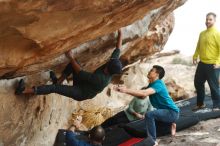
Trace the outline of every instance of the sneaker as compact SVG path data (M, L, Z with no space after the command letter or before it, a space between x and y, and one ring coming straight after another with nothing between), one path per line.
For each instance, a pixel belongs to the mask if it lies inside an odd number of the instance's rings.
M204 104L199 106L198 105L192 109L192 111L196 111L204 108L207 106Z
M25 90L25 86L24 81L22 78L19 82L17 87L15 91L15 94L18 95L23 94L21 93Z
M214 111L220 111L220 108L216 107L216 108L211 109Z
M57 84L58 79L57 78L54 72L52 71L50 71L50 77L53 83L53 84Z

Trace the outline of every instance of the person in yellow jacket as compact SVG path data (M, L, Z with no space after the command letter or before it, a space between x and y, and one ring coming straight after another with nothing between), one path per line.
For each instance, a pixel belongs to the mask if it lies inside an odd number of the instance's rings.
M219 110L220 108L220 99L219 84L218 79L219 81L220 63L220 33L216 28L214 25L216 21L216 14L211 12L206 15L206 25L207 29L201 32L198 41L196 50L193 56L193 64L197 64L198 58L200 60L197 67L194 80L194 85L196 89L197 95L197 106L192 110L197 110L205 107L204 100L205 96L205 92L204 83L207 81L209 85L211 93L211 97L213 102L213 110Z

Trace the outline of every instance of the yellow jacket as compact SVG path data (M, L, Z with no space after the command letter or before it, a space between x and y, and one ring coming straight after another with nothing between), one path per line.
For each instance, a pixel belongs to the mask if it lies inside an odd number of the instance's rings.
M220 64L220 33L214 26L210 28L209 28L206 30L201 32L199 38L197 45L196 50L193 56L193 59L197 59L199 55L199 57L200 61L207 64Z

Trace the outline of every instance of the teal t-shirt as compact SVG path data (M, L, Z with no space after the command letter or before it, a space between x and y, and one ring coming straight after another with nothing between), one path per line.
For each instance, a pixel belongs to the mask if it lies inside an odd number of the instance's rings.
M159 79L155 81L154 82L149 84L148 87L149 89L149 87L154 89L156 93L152 95L149 96L150 100L150 101L153 106L154 107L158 109L168 109L173 110L177 112L179 112L179 108L177 107L172 99L169 94L165 84L162 80Z

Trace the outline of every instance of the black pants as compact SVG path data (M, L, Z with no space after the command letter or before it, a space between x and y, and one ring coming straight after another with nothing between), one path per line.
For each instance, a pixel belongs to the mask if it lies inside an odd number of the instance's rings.
M204 104L205 92L205 86L204 88L205 81L207 81L209 85L211 92L211 96L213 103L213 108L219 107L220 109L220 100L219 83L219 69L215 69L213 65L211 64L205 64L201 62L199 62L195 75L194 84L196 89L197 95L197 105L199 106Z
M101 125L103 128L107 128L118 124L125 123L129 123L129 119L127 117L124 111L122 111L118 113L112 117L103 122Z
M81 101L89 98L90 97L85 97L82 93L82 92L79 86L78 86L80 82L78 79L80 79L76 76L78 76L73 69L71 63L69 63L65 68L63 72L64 77L68 77L69 75L73 74L73 81L74 85L73 86L63 85L54 84L52 85L44 85L36 87L34 87L35 93L35 94L40 95L44 95L52 93L56 93L61 95L69 97L76 100Z

